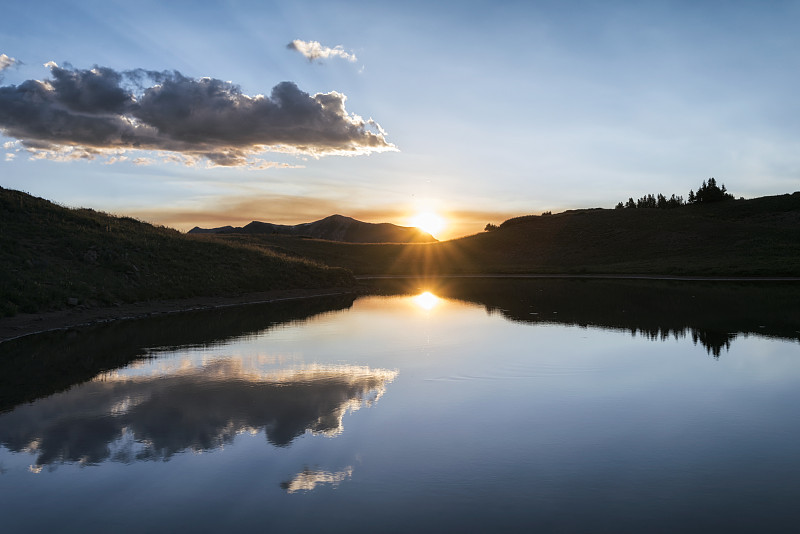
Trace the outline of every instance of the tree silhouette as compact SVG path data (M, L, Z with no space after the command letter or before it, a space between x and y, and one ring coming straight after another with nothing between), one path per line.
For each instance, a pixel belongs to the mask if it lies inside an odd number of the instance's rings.
M643 208L674 209L689 204L715 202L725 200L734 199L733 195L727 192L725 185L718 186L716 180L712 177L707 181L703 181L701 186L696 193L692 190L689 191L688 198L688 202L684 200L682 196L677 196L673 194L668 198L664 195L660 193L656 195L650 194L643 196L635 202L631 196L626 203L619 202L615 207L616 209Z
M728 193L724 184L720 188L717 183L714 177L708 179L708 181L703 181L701 186L698 190L696 194L692 195L692 191L690 191L689 202L692 203L706 203L717 202L725 200L731 200L735 197Z

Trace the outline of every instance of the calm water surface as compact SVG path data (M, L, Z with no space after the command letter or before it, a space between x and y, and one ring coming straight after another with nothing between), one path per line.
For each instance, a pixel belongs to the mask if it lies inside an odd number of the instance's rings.
M232 531L243 528L275 531L480 532L498 531L593 532L793 532L800 518L800 416L800 325L796 287L556 281L478 281L456 285L415 282L383 289L383 296L329 298L174 316L4 342L0 388L0 528L4 532L119 532Z

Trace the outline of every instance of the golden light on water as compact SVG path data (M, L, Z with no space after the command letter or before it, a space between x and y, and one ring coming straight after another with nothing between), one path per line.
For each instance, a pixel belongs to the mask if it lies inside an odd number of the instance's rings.
M421 211L414 215L410 220L412 225L423 231L428 233L435 237L446 227L446 222L444 218L435 212L431 211Z
M421 308L425 310L431 310L439 303L440 299L438 297L427 291L413 297L414 303Z

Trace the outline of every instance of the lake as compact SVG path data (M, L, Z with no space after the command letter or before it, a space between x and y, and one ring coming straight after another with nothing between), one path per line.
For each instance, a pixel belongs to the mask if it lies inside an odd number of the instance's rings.
M170 315L25 337L0 345L0 528L4 532L211 532L245 530L363 532L791 532L800 520L800 416L800 288L797 284L567 280L376 281L375 295L327 297Z

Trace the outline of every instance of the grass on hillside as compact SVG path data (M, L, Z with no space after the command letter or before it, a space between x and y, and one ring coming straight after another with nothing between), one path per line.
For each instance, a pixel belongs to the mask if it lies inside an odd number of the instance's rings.
M342 269L325 267L311 261L288 257L261 249L186 235L171 229L155 226L126 217L117 217L87 209L69 209L18 191L0 189L0 317L23 312L30 313L62 308L72 304L108 305L121 302L238 294L277 289L314 288L352 285L352 274Z

